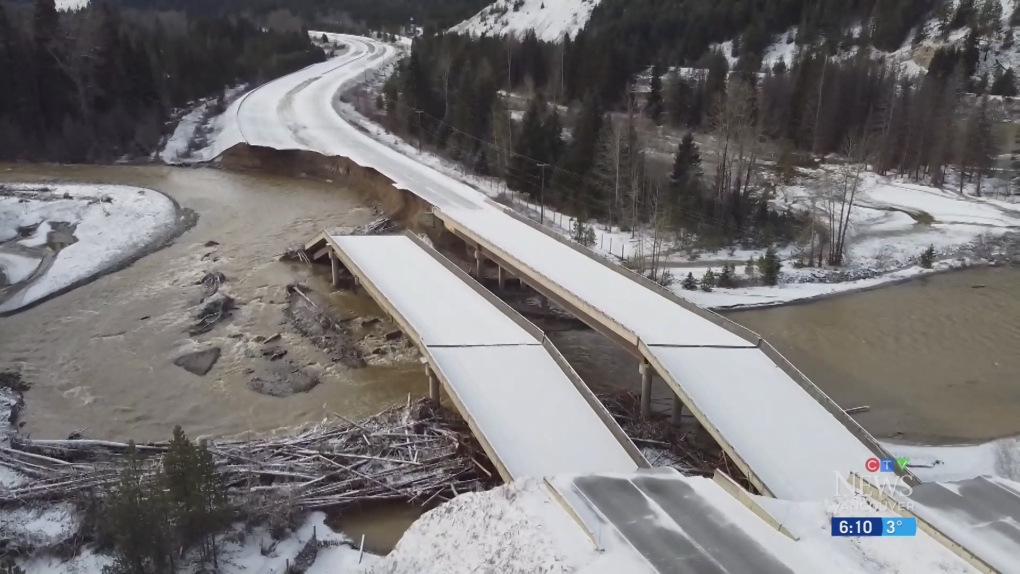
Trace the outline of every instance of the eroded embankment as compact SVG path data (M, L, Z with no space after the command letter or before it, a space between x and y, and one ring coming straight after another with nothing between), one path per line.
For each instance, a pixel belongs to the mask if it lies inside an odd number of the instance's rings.
M309 177L347 188L355 189L369 196L386 216L419 233L429 233L431 229L422 225L420 216L430 211L432 206L412 193L395 187L394 182L373 168L362 166L343 156L328 156L314 152L297 150L282 150L241 144L230 148L218 160L222 167L235 170L257 170L279 175L295 177Z

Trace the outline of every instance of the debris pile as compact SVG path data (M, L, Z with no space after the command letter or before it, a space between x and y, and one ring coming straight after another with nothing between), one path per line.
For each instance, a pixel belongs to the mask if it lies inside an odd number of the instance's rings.
M338 415L295 433L251 439L228 439L206 442L232 499L254 515L270 512L281 503L298 510L327 509L339 510L374 501L396 501L425 505L445 501L463 492L484 490L498 483L499 478L465 423L455 414L424 400L409 402L355 423ZM0 465L32 478L31 482L9 489L0 489L0 506L23 506L40 500L72 501L92 492L100 494L119 480L119 467L132 445L100 440L37 440L13 436L9 446L0 446ZM157 462L169 443L135 444L135 452Z

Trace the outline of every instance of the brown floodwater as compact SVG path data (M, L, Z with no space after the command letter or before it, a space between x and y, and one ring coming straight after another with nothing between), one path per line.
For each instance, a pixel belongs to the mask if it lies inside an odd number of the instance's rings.
M332 312L339 316L383 314L369 298L331 290L327 282L303 264L279 262L279 257L287 248L303 243L326 227L363 224L374 217L357 193L324 183L259 174L241 174L213 169L190 169L154 166L17 166L0 166L0 181L58 180L132 185L161 191L200 215L197 224L166 248L146 256L129 267L0 321L0 368L17 368L32 386L26 395L25 431L37 437L61 437L83 427L88 438L151 440L166 439L176 423L193 435L226 435L249 431L264 431L322 419L334 411L351 418L370 415L427 388L420 366L414 363L347 369L336 364L285 324L286 284L302 280L325 297ZM195 284L205 272L219 270L229 279L222 289L241 303L232 320L195 340L220 346L224 355L209 374L201 378L173 365L173 360L196 342L185 332L202 291ZM280 332L292 360L317 372L322 383L308 392L280 398L257 394L247 387L250 358L260 347L254 336L268 337Z
M854 417L876 436L945 443L985 440L1020 434L1020 268L976 268L936 275L886 288L836 297L802 305L728 313L729 317L765 337L844 408L867 404L872 409Z

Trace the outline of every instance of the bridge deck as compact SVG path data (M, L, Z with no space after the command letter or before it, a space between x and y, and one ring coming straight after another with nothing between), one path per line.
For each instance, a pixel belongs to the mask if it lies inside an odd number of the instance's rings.
M649 362L760 491L783 499L812 500L833 496L832 474L862 469L865 459L874 456L889 456L875 440L800 373L748 330L642 283L638 275L621 270L511 212L491 203L475 209L437 208L434 213L448 229L480 249L488 257L642 359Z
M647 464L634 446L539 331L437 253L408 235L396 236L322 236L342 262L418 346L505 479L547 476L563 473L632 471Z

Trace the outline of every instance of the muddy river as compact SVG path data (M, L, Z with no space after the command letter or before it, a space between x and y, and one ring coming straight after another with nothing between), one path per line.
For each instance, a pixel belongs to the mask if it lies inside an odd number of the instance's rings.
M262 431L322 418L332 411L348 416L365 416L425 390L420 366L410 361L358 369L340 367L284 324L285 285L301 280L326 296L330 310L339 316L380 314L369 299L336 292L303 264L279 262L278 255L326 227L363 224L374 216L357 194L330 185L298 179L204 169L157 167L0 167L0 181L30 181L45 178L127 184L160 190L199 214L198 224L170 247L142 259L130 267L12 317L0 319L0 365L18 367L33 386L27 395L26 430L39 437L63 436L82 427L93 438L162 439L179 423L192 434L230 434L247 430ZM1020 269L970 269L886 288L795 306L728 313L731 318L764 335L842 406L870 406L857 420L879 437L942 443L987 440L1020 432ZM221 271L228 277L227 290L243 304L231 322L200 338L223 349L221 361L207 377L194 376L171 363L190 342L186 330L197 297L194 281L211 269ZM267 337L282 332L296 361L323 366L322 383L310 391L283 398L255 394L245 384L253 336ZM584 379L596 386L638 387L637 361L592 331L568 330L550 334ZM656 389L662 408L668 408L670 393L661 383Z
M176 423L193 435L263 431L320 419L333 411L349 417L368 416L427 388L419 365L410 363L344 369L285 325L286 284L300 280L328 297L328 307L338 316L380 314L369 299L334 292L303 264L279 262L283 250L306 241L326 227L363 224L375 217L357 194L330 185L283 177L241 174L212 169L185 169L153 166L135 167L0 166L0 181L38 181L43 179L124 184L154 189L168 195L199 215L198 223L171 246L139 260L134 265L13 316L0 319L0 366L19 369L32 387L26 396L25 431L37 437L62 437L84 427L89 438L152 440L167 438ZM175 366L172 361L194 341L186 332L193 320L190 312L202 294L194 283L208 271L220 271L228 278L223 288L241 304L229 322L196 339L223 349L216 367L203 378ZM250 355L259 348L255 337L269 337L280 332L294 363L320 366L320 384L308 392L281 398L259 394L248 389Z

